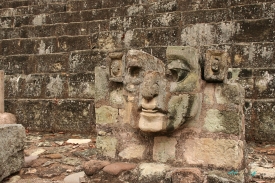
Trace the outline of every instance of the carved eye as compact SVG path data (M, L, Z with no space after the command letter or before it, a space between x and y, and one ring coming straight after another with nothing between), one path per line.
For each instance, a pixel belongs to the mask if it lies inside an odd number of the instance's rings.
M169 70L166 75L167 79L172 82L179 82L185 79L187 76L189 72L189 70L185 69L176 68L172 69L169 69Z
M142 68L137 66L131 66L129 69L129 73L131 76L132 77L139 77L142 70Z

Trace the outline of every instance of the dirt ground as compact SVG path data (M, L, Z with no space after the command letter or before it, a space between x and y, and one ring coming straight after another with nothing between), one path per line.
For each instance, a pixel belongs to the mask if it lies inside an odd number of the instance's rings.
M95 136L90 135L74 134L60 132L56 133L27 132L26 137L27 135L24 153L25 153L25 165L19 172L4 179L3 183L63 183L66 176L82 171L82 163L91 159L95 159L96 155ZM250 173L250 178L249 182L262 183L275 183L275 144L264 144L248 143L246 150L246 162L247 166L246 171ZM86 142L81 144L66 142L70 139L86 140L90 139L90 142Z

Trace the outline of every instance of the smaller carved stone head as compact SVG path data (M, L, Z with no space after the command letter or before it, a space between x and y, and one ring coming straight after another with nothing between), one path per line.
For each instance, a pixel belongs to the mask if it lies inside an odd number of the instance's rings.
M124 87L126 99L125 121L130 123L133 126L147 132L154 132L171 131L178 128L187 121L194 118L199 111L201 104L201 82L200 67L198 61L199 56L196 49L189 47L168 47L166 52L167 64L166 64L157 58L145 52L136 50L130 50L126 57L126 71L124 79Z

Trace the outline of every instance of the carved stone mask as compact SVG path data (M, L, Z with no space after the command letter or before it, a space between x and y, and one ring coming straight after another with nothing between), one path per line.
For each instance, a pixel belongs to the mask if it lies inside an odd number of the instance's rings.
M145 52L137 50L131 50L127 53L126 60L126 71L124 79L124 87L126 99L125 122L129 122L132 126L147 132L156 132L171 131L178 128L187 121L194 118L199 111L201 104L201 84L200 67L198 61L198 55L197 50L191 47L168 47L166 53L167 61L167 65L157 58Z

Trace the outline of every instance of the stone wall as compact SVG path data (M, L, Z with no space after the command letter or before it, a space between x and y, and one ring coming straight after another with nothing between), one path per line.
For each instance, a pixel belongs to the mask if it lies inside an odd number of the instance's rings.
M274 99L275 77L274 44L275 35L274 30L275 3L271 0L215 0L211 1L193 0L189 1L181 0L158 1L154 0L131 0L127 1L119 0L114 1L96 0L31 0L0 0L0 31L1 47L0 69L5 70L6 77L5 82L5 111L10 112L16 115L19 123L30 129L35 130L89 132L95 129L94 101L95 97L95 79L94 70L96 66L106 66L106 59L109 53L115 50L126 51L130 49L138 49L149 53L162 60L166 61L165 52L167 46L192 46L198 49L203 60L207 49L216 49L226 51L231 59L232 79L242 84L245 89L245 103L244 107L246 126L246 139L254 141L274 141L275 127L273 123L275 103Z
M189 172L190 167L199 172L205 172L198 176L202 179L209 179L213 175L227 178L226 174L232 170L237 171L239 176L231 177L230 181L243 182L245 174L244 170L245 164L244 116L243 112L244 96L244 89L229 76L234 74L231 68L226 67L228 58L226 53L214 50L208 51L205 60L205 72L201 73L198 50L188 46L167 46L165 54L166 64L161 60L145 52L138 50L131 50L126 53L120 52L114 52L110 53L105 67L101 66L95 68L95 80L96 98L95 102L96 124L98 134L96 143L99 159L109 159L113 161L123 161L141 163L147 162L156 163L156 167L160 166L169 172L165 177L172 177L178 175L193 174ZM149 164L139 164L140 182L159 182L149 175L154 171L148 170L148 175L143 175L142 170ZM219 59L218 73L212 74L207 68L216 65L209 63L216 59ZM226 72L222 72L222 59L224 63L224 68ZM207 59L213 56L213 60ZM184 169L178 170L179 166ZM201 79L203 75L205 80ZM151 167L147 169L155 169Z

